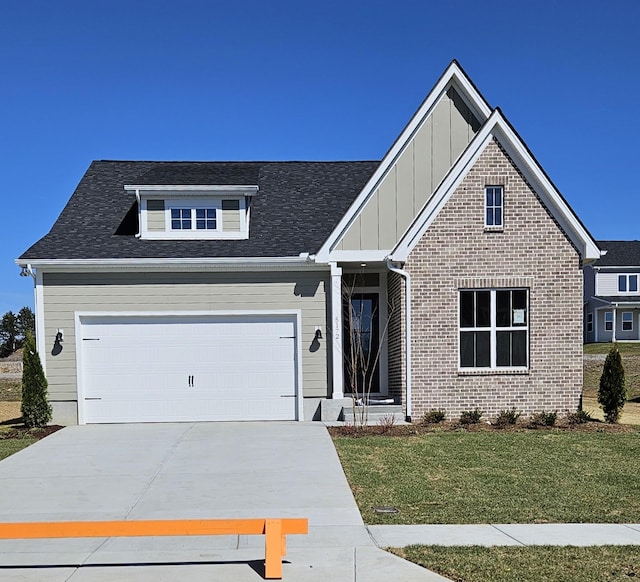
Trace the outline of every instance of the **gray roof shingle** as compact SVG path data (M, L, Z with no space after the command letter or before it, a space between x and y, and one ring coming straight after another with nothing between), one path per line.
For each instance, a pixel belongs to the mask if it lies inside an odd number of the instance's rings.
M613 266L636 267L640 267L640 241L635 240L631 241L596 241L601 250L607 250L606 254L594 262L594 266L600 267Z
M52 259L167 258L272 257L296 256L303 252L317 252L378 166L378 161L328 162L156 162L134 161L95 161L90 166L49 233L33 245L21 256L20 260ZM137 211L134 196L124 191L124 185L259 185L259 193L252 199L249 240L139 240L134 236L137 231Z

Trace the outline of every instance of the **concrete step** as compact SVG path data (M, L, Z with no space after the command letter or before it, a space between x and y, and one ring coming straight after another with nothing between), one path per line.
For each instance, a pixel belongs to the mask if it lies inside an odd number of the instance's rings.
M387 421L393 417L393 424L406 424L405 421L402 406L398 405L380 405L358 406L354 407L351 405L343 407L343 421L346 423L354 423L358 424L364 415L367 425L376 425Z

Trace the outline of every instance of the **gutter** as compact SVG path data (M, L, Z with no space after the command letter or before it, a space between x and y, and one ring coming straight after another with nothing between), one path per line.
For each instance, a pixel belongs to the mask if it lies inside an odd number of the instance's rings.
M391 259L387 257L386 264L387 268L392 272L396 273L405 279L406 284L405 303L405 315L406 323L405 328L406 358L406 367L405 371L406 377L405 381L406 387L406 421L411 423L411 417L412 409L411 404L412 392L411 379L412 375L411 340L412 335L411 330L411 281L409 273L406 271L394 266Z

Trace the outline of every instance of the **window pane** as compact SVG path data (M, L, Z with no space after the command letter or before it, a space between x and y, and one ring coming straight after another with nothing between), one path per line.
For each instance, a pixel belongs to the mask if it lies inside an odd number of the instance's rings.
M528 322L527 311L527 290L514 290L512 293L512 325L517 326L526 326Z
M174 219L179 219L180 217L180 210L178 209L171 209L171 218Z
M490 367L490 332L475 332L476 338L476 367Z
M488 207L493 206L493 190L490 188L486 188L486 206Z
M511 291L496 291L496 325L499 327L511 327Z
M491 226L494 224L493 219L493 211L491 208L487 208L486 213L486 224L487 226Z
M502 212L501 208L496 208L495 211L495 216L494 225L498 226L502 226Z
M460 367L474 367L474 332L460 332Z
M527 365L527 331L515 331L511 333L511 365L515 367L516 366L523 367Z
M500 367L507 367L511 365L511 336L512 332L505 331L496 333L496 365Z
M474 291L460 291L460 327L474 327Z
M181 228L181 224L180 220L172 220L171 223L171 227L173 230L177 230Z
M637 292L638 290L638 276L636 275L630 275L629 278L629 291L632 292Z
M476 327L489 327L491 323L490 318L490 291L476 291Z
M627 290L626 280L626 276L624 275L619 275L618 280L618 288L619 292L626 292Z
M205 209L198 209L200 208L196 209L196 218L199 219L204 219L205 217Z
M500 188L495 188L494 191L494 205L497 206L502 206L502 189Z

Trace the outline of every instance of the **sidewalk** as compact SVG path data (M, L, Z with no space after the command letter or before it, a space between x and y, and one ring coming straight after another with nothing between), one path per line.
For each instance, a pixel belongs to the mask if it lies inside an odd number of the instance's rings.
M640 545L640 524L583 524L509 524L499 525L485 524L463 525L370 525L366 527L374 541L380 548L414 545L466 546L474 545L485 546L516 546L539 545L568 546L625 545Z

